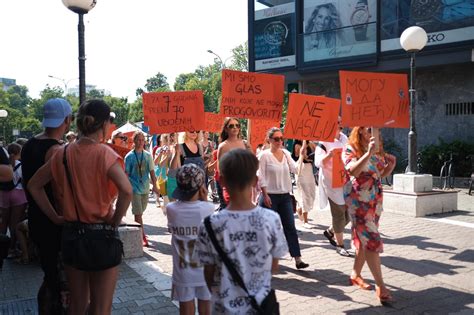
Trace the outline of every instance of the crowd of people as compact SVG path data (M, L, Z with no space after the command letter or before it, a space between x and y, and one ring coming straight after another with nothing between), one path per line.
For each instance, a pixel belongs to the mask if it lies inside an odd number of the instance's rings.
M130 204L135 221L142 227L143 246L149 246L143 227L143 217L150 195L154 195L168 220L168 229L172 236L173 272L172 298L180 303L180 314L194 314L197 308L200 314L221 313L243 314L254 313L276 314L277 305L275 294L271 287L271 275L278 270L278 260L289 253L298 269L308 268L309 264L303 261L294 216L301 220L304 228L313 228L307 214L313 210L318 186L320 209L329 207L332 217L331 226L322 232L340 256L354 257L354 265L347 281L365 290L373 289L360 275L366 260L375 281L377 298L384 303L393 300L383 281L379 254L384 248L378 229L383 195L381 179L392 172L396 162L394 156L384 152L382 142L372 136L370 127L353 127L348 138L343 132L342 124L333 142L295 141L290 151L285 148L285 140L279 125L268 130L265 143L259 144L255 153L241 134L241 125L237 118L225 118L218 140L211 138L208 132L197 130L159 135L157 145L148 144L144 133L137 131L132 135L133 147L128 147L127 136L117 131L109 137L109 129L115 116L103 100L89 100L82 104L75 116L70 105L64 98L49 99L44 105L43 132L27 140L20 139L0 150L0 244L7 244L7 255L26 265L37 256L44 274L44 281L38 293L39 314L61 314L67 309L69 314L110 314L112 302L122 256L122 244L118 235L118 228ZM343 165L344 184L335 188L332 178L337 164ZM351 222L353 248L345 248L343 237L344 228ZM116 147L127 148L127 155L118 154ZM69 131L75 119L77 133Z

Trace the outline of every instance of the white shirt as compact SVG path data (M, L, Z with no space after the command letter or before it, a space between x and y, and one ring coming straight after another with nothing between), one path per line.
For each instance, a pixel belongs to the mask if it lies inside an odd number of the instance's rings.
M168 229L172 236L173 273L172 278L173 284L180 286L192 287L205 286L206 284L204 277L202 265L192 257L198 234L199 227L203 219L214 212L214 204L204 201L193 201L189 202L181 201L177 201L171 203L166 206L168 223Z
M320 208L323 209L327 206L329 197L335 204L341 205L345 204L342 187L336 188L332 188L332 173L333 167L332 158L328 160L325 164L322 164L322 159L331 151L336 148L344 148L348 141L347 136L340 131L340 139L334 139L334 142L328 142L320 141L319 143L323 144L326 148L326 153L321 147L317 146L315 154L315 165L320 168L319 175L319 189L320 199L319 197Z
M296 171L296 163L291 157L290 153L286 149L282 149L284 155L282 161L278 161L270 150L263 150L259 156L259 168L257 174L259 181L259 187L266 187L266 192L269 194L281 194L290 193L292 190L292 184L290 174L290 172L295 173Z
M15 190L16 189L24 190L21 182L22 178L22 166L17 166L22 163L18 160L16 160L14 170L16 167L16 169L13 174L13 183L16 184Z
M259 304L268 294L271 288L271 270L273 258L281 258L289 252L279 215L273 211L259 206L251 210L239 211L225 209L215 213L211 217L211 224L219 244L232 262L242 278L250 294L254 296ZM247 293L239 286L231 280L232 276L222 262L209 237L205 227L201 224L195 254L203 265L215 265L215 269L212 290L213 309L212 314L254 314L252 307L247 301Z

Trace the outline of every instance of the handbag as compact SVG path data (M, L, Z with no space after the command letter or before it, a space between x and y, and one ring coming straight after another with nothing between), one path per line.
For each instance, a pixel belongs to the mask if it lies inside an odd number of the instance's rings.
M165 196L167 195L167 191L166 187L167 179L163 178L160 173L160 175L157 180L157 184L159 188L160 194L161 196Z
M250 295L248 291L242 278L235 268L233 264L229 258L220 246L217 240L213 229L210 222L210 216L207 216L204 220L204 224L207 232L215 248L223 262L227 268L232 277L233 281L235 282L246 292L250 299L252 307L259 313L257 314L268 315L272 314L275 315L279 315L279 304L276 298L275 290L271 289L269 293L265 298L260 305L259 305L254 296Z
M73 197L77 220L76 222L66 222L63 231L62 243L61 246L65 262L78 270L87 271L99 271L115 267L121 263L123 254L123 242L119 239L117 228L105 223L89 224L81 222L79 213L76 206L77 202L67 162L66 152L68 145L64 148L63 162L65 169L67 180Z

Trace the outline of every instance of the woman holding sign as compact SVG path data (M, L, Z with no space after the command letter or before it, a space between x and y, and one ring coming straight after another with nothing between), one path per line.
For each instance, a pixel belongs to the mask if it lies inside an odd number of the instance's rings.
M283 147L283 135L279 128L273 127L268 131L267 136L270 142L270 149L261 152L259 158L259 169L257 173L261 190L259 205L276 211L280 216L291 256L295 258L296 266L297 269L307 268L309 264L302 262L301 256L300 247L296 230L293 211L292 200L290 194L292 190L292 183L289 172L296 173L296 165L289 152ZM304 154L303 149L299 154Z
M346 207L343 192L342 184L338 185L337 181L333 181L334 166L341 165L341 170L343 171L341 156L342 150L347 143L348 139L346 135L342 132L341 117L338 120L339 132L333 142L319 141L315 155L315 165L320 168L319 175L319 204L321 209L325 209L329 203L332 219L332 225L324 232L324 236L328 239L331 244L336 247L336 252L342 256L348 257L352 254L344 248L343 235L345 226L351 221ZM335 163L334 158L340 159ZM338 152L340 154L333 154Z
M378 229L379 220L382 210L382 188L381 179L391 173L394 169L396 160L394 156L389 154L379 155L380 149L376 147L376 139L371 136L371 127L354 127L350 135L348 144L343 153L343 159L346 168L350 175L350 180L344 187L344 195L346 204L352 220L352 229L353 241L356 248L356 255L350 280L351 284L356 285L365 290L369 290L371 286L365 282L361 275L361 271L366 261L376 283L376 293L378 298L382 303L392 301L392 296L383 281L379 253L383 252L383 244Z

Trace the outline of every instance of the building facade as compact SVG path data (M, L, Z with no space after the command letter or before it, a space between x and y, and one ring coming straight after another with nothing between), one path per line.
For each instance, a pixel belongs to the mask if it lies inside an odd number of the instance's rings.
M416 85L418 100L416 108L417 148L436 143L441 139L449 143L455 139L474 143L474 0L269 0L263 1L249 0L249 71L284 74L290 92L296 88L302 93L340 98L338 70L377 72L409 73L410 56L401 48L399 38L402 32L409 26L417 25L424 28L429 36L427 46L416 55ZM386 141L393 140L407 155L408 139L408 129L396 129L384 128L382 132Z
M2 89L5 91L6 91L11 87L16 85L16 80L14 79L4 78L0 77L0 84L2 85Z

